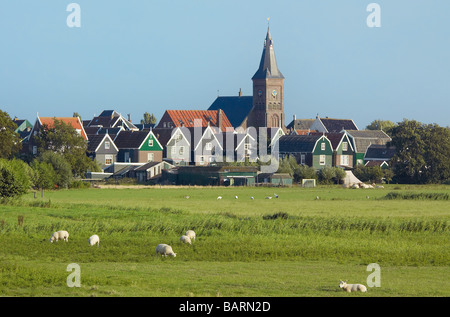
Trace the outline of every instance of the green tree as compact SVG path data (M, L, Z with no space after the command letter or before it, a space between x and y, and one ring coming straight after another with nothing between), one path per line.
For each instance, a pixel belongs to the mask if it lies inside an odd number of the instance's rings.
M392 180L394 176L394 173L391 168L390 168L383 170L383 176L386 182L387 183L389 184Z
M392 129L397 125L391 121L387 120L382 120L378 119L371 122L366 128L368 130L382 130L387 134L391 137Z
M304 179L318 179L318 175L316 170L312 167L305 165L299 165L297 169L294 172L294 178L295 182L299 182L303 180Z
M41 129L36 137L36 142L38 145L39 152L51 151L58 154L62 155L66 161L70 164L73 176L84 177L85 171L99 171L100 169L97 163L95 162L86 155L87 151L87 143L85 139L81 137L71 125L55 118L53 127L45 126Z
M334 167L335 179L337 184L341 184L345 178L346 177L346 173L344 169L336 167Z
M17 197L24 194L31 188L33 176L34 174L30 167L24 162L20 160L16 159L12 160L0 159L0 198L12 198Z
M31 164L31 166L35 172L36 177L34 183L37 188L44 189L54 189L57 182L58 176L54 170L52 165L44 161L40 162L39 160L35 159Z
M400 183L416 183L420 184L427 183L438 183L447 181L450 177L450 131L448 127L444 128L436 124L423 124L414 120L409 120L405 119L392 130L392 140L388 145L396 147L396 153L391 160L395 175L394 180Z
M67 161L61 154L56 153L52 151L46 151L41 153L41 154L36 160L40 163L44 162L51 166L55 174L48 172L51 174L46 176L46 179L53 179L53 183L58 187L63 188L67 188L72 181L73 177L71 165Z
M154 115L147 112L145 112L143 116L143 118L145 119L141 120L141 124L151 124L155 125L157 121L156 117Z
M331 167L327 166L321 169L320 170L318 174L319 176L319 180L324 184L331 184L333 179L335 176L335 170Z
M73 117L78 117L80 120L81 122L82 119L80 115L79 116L78 112L73 112Z
M18 133L14 132L16 128L17 130L17 126L14 122L10 117L8 113L0 110L0 158L12 158L20 151L22 144Z

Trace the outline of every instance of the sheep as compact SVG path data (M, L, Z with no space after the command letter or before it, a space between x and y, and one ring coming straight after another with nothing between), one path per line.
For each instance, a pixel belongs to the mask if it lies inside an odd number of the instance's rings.
M340 281L340 283L339 287L343 289L344 291L349 292L357 292L355 291L367 292L367 288L364 285L360 284L347 284L346 282L342 281Z
M274 193L275 198L276 198L280 197L278 195Z
M238 196L236 194L235 199L238 199Z
M253 200L254 200L254 197L253 196L249 197Z
M67 242L68 242L69 233L66 231L56 231L58 232L54 232L50 239L50 242L53 243L53 241L63 240Z
M315 196L317 197L314 199L319 200L320 199L319 196Z
M176 257L176 253L173 252L172 247L166 244L160 244L156 247L155 252L156 250L156 255L157 257L160 253L163 256L167 257L168 255L174 257Z
M190 239L195 241L196 235L194 231L192 230L187 230L185 234L186 236L190 238Z
M266 199L272 199L272 197L271 196L267 196L267 197L264 198Z
M218 196L217 199L218 200L222 199L222 197L220 196Z
M96 244L97 244L98 247L99 245L99 240L100 240L98 235L92 235L91 238L90 236L88 241L90 246L92 246Z
M190 237L185 235L184 235L180 237L180 241L183 243L192 244L191 241Z
M189 199L190 197L191 196L186 196L183 198Z

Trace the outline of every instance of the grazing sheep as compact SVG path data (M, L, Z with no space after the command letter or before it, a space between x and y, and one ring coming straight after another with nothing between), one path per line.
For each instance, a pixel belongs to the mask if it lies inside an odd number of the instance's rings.
M280 197L278 195L274 193L275 198L276 198Z
M217 199L218 200L222 199L222 197L220 196L218 196Z
M347 284L346 282L342 281L340 281L340 283L339 287L343 289L344 291L349 292L357 292L355 291L367 292L367 288L364 285L360 284Z
M254 200L254 197L253 196L249 197L253 200Z
M320 199L319 196L315 196L317 197L314 199L319 200Z
M194 231L193 230L189 230L187 231L186 231L185 235L190 238L190 239L195 241L196 235Z
M191 241L190 237L185 235L184 235L180 237L180 241L183 243L192 244Z
M155 249L157 257L160 253L163 256L167 257L168 255L174 257L176 257L176 253L173 252L172 247L166 244L159 244Z
M189 199L190 197L191 196L186 196L183 198Z
M235 199L238 199L238 196L235 196Z
M69 233L66 231L56 231L58 232L54 232L50 239L50 242L53 243L53 241L63 240L67 242L68 242Z
M264 198L266 199L272 199L272 197L271 196L267 196L267 197Z
M92 235L91 238L90 236L88 241L90 246L92 246L96 244L97 244L98 247L99 245L99 240L100 240L98 235Z

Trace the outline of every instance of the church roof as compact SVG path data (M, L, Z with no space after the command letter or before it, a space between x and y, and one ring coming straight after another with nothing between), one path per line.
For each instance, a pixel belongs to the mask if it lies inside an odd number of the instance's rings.
M208 110L215 110L222 109L226 115L231 125L235 128L239 127L248 115L253 107L253 96L220 96L212 103Z
M264 42L264 47L259 67L257 71L252 78L253 79L277 78L285 78L279 70L277 66L275 55L273 47L273 41L270 33L270 29L268 29L265 41Z

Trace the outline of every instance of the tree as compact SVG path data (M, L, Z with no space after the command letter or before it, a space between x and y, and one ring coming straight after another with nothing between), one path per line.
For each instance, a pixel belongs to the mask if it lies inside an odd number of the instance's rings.
M391 160L393 167L396 181L400 183L439 183L450 179L450 130L448 127L444 128L436 124L423 124L414 120L409 120L405 119L392 129L392 141L387 145L396 147L396 153Z
M318 178L317 171L312 167L305 165L299 165L297 169L294 172L294 180L297 182L299 182L304 179L316 179Z
M14 122L10 117L8 113L0 110L0 158L11 158L20 151L22 144L18 133L14 132L16 128L17 130L17 126Z
M35 171L35 181L34 183L37 188L44 189L52 189L56 186L58 176L57 175L51 164L46 162L35 159L31 164L32 169Z
M74 112L73 115L73 117L78 117L80 120L81 122L82 119L80 115L79 116L78 112Z
M141 124L151 124L155 125L157 121L156 116L155 118L154 114L150 114L147 112L145 112L143 116L144 118L145 119L141 120Z
M17 197L26 193L30 189L32 185L32 181L34 174L30 167L24 162L20 160L16 159L12 160L0 159L0 198L12 198Z
M378 119L371 122L366 128L368 130L382 130L387 134L390 136L391 136L392 130L395 126L396 124L391 121L387 120L382 120Z
M346 173L344 169L336 167L334 167L335 177L334 177L337 183L338 184L339 184L345 179L346 175Z
M335 176L335 170L331 167L327 166L319 170L319 180L324 184L331 184L332 182L332 180Z
M47 172L48 174L42 177L39 181L41 186L47 185L51 182L58 187L67 188L72 181L72 170L71 166L64 157L60 154L56 153L52 151L45 151L36 159L40 164L38 170L38 172ZM45 163L50 166L53 172L44 165L40 165L43 163ZM33 166L36 167L36 165Z
M89 170L94 171L99 171L99 165L86 155L87 151L87 143L85 139L81 137L71 125L55 118L52 128L46 125L41 129L36 137L36 142L38 145L39 152L51 151L58 154L62 155L66 161L70 164L73 176L84 177L85 172Z

